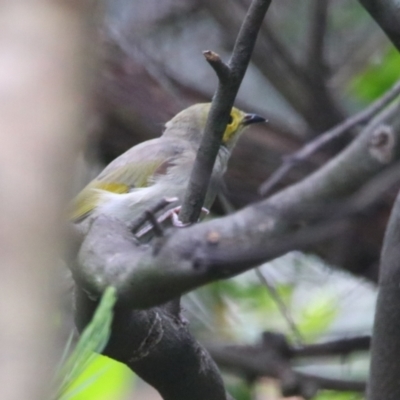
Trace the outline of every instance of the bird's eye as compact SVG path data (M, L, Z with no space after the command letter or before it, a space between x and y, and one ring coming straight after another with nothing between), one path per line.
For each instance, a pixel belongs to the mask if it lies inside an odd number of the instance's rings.
M228 124L229 125L233 122L233 118L231 114L229 117Z

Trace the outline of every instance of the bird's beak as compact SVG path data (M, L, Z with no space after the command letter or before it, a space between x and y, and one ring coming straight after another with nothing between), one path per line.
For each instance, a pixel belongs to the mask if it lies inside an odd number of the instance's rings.
M256 123L266 122L268 121L264 118L256 114L246 114L244 118L243 119L243 125L246 126Z

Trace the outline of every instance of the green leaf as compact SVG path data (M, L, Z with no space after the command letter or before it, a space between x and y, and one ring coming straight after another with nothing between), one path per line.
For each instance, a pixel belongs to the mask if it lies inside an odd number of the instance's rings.
M62 396L62 400L115 400L125 398L127 393L131 390L135 375L125 365L107 357L98 354L88 366L72 383L66 393Z
M95 353L101 353L108 341L111 331L111 326L113 314L113 308L116 301L116 292L115 288L109 287L105 291L90 323L83 332L75 348L70 355L57 372L55 380L57 384L56 394L53 398L60 400L66 400L67 393L75 383L78 378L95 359L98 355ZM70 346L68 342L65 354Z

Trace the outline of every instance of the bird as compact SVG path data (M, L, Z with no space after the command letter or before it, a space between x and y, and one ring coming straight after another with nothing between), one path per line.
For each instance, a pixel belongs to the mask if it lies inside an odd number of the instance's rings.
M143 214L150 208L164 198L171 198L176 199L177 204L181 204L183 200L197 152L201 142L211 103L199 103L191 106L180 112L164 125L161 137L142 142L132 147L113 161L73 199L70 211L70 220L76 224L82 224L100 215L104 215L121 220L128 224ZM233 148L243 132L250 124L265 122L265 118L255 114L249 114L233 107L230 113L212 173L209 187L204 204L205 209L209 209L214 201Z

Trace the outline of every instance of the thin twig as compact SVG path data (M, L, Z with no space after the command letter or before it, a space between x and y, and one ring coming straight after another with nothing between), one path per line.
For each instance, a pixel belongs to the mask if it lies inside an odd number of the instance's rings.
M218 77L223 76L223 80L219 80L218 87L214 96L208 117L202 141L196 157L190 180L185 196L180 214L180 218L183 223L192 223L198 221L208 187L210 178L230 112L251 57L259 29L270 4L272 0L253 0L238 35L232 55L228 65L221 66L222 60L215 63L216 58L212 57L213 61L212 65L214 69L218 63L217 73ZM224 79L229 71L229 79ZM211 53L205 53L206 59Z
M340 124L322 134L312 141L307 144L298 151L285 158L284 162L281 167L277 170L261 185L259 190L260 194L264 196L270 192L287 174L293 167L310 157L313 154L332 141L338 138L356 126L367 122L384 108L400 94L400 81L398 81L392 88L368 107L357 114L347 119Z
M344 338L328 342L321 343L311 344L298 348L294 348L292 356L297 358L310 357L322 357L326 358L328 356L342 356L347 355L354 352L364 351L368 351L370 348L371 336L356 336L358 337Z
M267 23L263 23L259 33L258 43L252 59L261 72L285 98L305 119L314 132L322 132L346 118L327 90L314 91L312 75L308 69L297 61L282 42L281 38L274 34ZM224 36L225 42L229 48L232 44L232 39L240 25L243 5L247 7L249 0L227 0L223 1L207 0L201 0L202 4L205 4L220 25Z
M286 306L286 305L273 285L271 285L265 276L262 272L260 268L256 268L255 272L257 276L262 283L267 289L273 299L277 305L283 317L286 321L288 325L294 336L297 345L300 346L304 343L303 338L301 333L297 327L289 311Z
M229 66L224 63L221 59L219 55L212 51L208 50L203 52L203 54L206 60L214 70L216 73L220 82L228 82L230 78L230 70Z
M327 378L322 376L306 373L294 371L291 366L290 361L290 355L286 354L281 354L280 350L272 347L265 349L255 346L224 346L206 345L207 349L213 358L221 368L233 372L242 376L249 376L254 378L261 377L269 377L281 379L281 389L288 395L299 395L305 398L310 398L316 395L319 389L361 392L365 391L365 381L339 379Z

